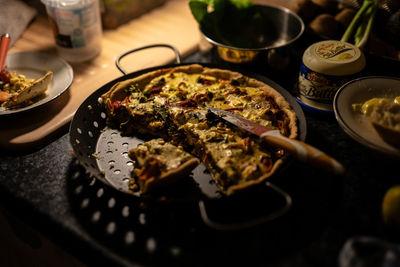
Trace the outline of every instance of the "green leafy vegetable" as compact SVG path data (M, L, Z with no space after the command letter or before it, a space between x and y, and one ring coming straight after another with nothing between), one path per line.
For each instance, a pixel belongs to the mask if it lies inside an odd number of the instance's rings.
M189 6L194 17L199 24L201 30L206 36L219 43L230 46L242 48L258 48L268 45L268 43L276 34L264 28L269 24L268 19L255 9L253 2L246 0L189 0ZM268 36L265 35L268 31Z
M189 3L190 8L193 15L196 20L200 23L203 21L204 16L208 13L207 8L208 10L208 6L213 6L213 0L191 0Z

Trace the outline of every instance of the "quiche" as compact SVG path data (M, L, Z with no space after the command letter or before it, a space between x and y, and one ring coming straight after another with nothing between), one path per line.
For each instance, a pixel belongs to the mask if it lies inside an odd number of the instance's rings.
M290 138L296 138L298 133L296 116L289 104L281 94L263 82L234 71L212 68L208 68L198 64L193 64L175 67L160 69L117 83L101 97L109 114L108 122L111 127L115 127L125 134L133 134L137 132L153 135L166 141L179 146L199 159L204 163L222 192L229 195L237 191L262 182L273 174L281 165L285 157L284 151L265 144L261 144L259 139L217 118L207 111L207 107L213 107L230 111L264 126L279 129L281 134Z
M47 72L44 76L38 79L34 79L28 78L24 75L16 72L8 72L7 70L3 69L0 76L0 106L7 108L12 108L30 104L30 101L36 97L44 94L52 80L53 73L51 71Z
M156 138L139 145L135 148L131 149L128 154L131 159L135 160L136 164L133 172L133 176L130 180L130 188L134 191L138 191L144 193L158 190L190 174L190 172L201 162L189 153L183 150L182 146L176 146L160 138Z

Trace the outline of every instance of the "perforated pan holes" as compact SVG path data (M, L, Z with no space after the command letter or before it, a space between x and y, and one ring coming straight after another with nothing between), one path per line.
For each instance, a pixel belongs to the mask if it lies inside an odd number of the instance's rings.
M115 233L116 229L116 223L114 221L110 221L112 222L109 222L106 228L106 232L111 235Z
M154 253L156 251L157 245L156 239L152 237L151 237L147 239L146 244L146 248L149 253Z
M135 233L132 231L127 231L124 237L124 240L127 245L130 245L134 243L135 241Z
M177 257L182 253L182 251L180 247L176 246L172 246L170 249L170 252L172 256Z
M132 197L112 189L95 178L89 179L83 174L84 179L73 174L71 193L71 198L80 221L87 226L87 230L102 242L108 246L126 251L130 256L134 250L140 253L149 254L151 258L158 253L178 257L182 254L182 250L179 246L167 247L172 242L171 238L164 239L169 234L160 232L158 228L153 228L153 224L157 224L161 218L155 218ZM95 167L96 172L104 173L105 181L118 189L123 185L127 186L130 178L134 163L129 157L128 150L143 142L143 139L122 136L115 130L109 129L106 125L107 114L101 104L97 103L98 96L91 103L92 107L82 106L82 113L77 112L77 118L73 120L70 133L72 146L83 166ZM78 180L83 186L78 184Z
M116 202L115 198L111 197L108 202L108 208L114 208L116 203Z
M122 208L122 212L121 213L123 217L128 217L130 213L130 208L129 206L125 206Z
M81 199L79 203L79 208L89 224L89 229L96 229L103 235L117 242L121 242L127 246L132 246L136 240L135 230L131 228L139 225L138 221L139 213L132 216L133 207L129 204L130 196L124 196L121 198L122 193L112 190L93 178L91 179L81 179L80 179L82 183L76 184L73 192L76 197ZM143 240L139 246L143 248L146 246ZM70 180L78 181L77 177Z
M128 185L134 163L129 157L128 151L138 143L135 138L121 135L117 130L106 127L100 134L100 136L96 145L96 153L98 154L97 163L100 169L104 170L105 178L111 185L118 189L125 191L129 191L129 185Z
M94 223L98 222L100 220L101 216L101 212L98 210L97 210L93 212L92 215L91 221Z

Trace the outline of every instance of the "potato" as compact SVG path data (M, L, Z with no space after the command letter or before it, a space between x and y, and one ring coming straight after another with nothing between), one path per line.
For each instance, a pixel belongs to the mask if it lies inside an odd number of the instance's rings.
M317 16L309 25L309 27L315 34L331 38L337 38L340 33L341 24L337 21L335 19L332 15L324 13Z
M335 20L337 21L343 26L341 27L347 28L347 27L350 23L354 17L357 11L355 9L349 8L343 8L337 15L336 13Z
M371 33L370 37L369 37L367 46L369 54L370 53L379 56L394 58L395 59L400 60L400 51L399 51L393 46L389 44L383 40L374 33Z
M295 1L294 1L290 8L292 11L299 15L306 24L310 22L317 14L319 7L310 0L297 0Z
M336 14L338 7L338 2L335 0L311 0L313 3L319 7L322 13Z

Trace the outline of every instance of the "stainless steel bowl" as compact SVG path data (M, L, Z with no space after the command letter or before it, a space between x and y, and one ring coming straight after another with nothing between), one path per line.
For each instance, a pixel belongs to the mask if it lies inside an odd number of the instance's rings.
M283 7L267 5L254 5L252 8L262 16L263 20L263 25L256 25L258 29L254 29L254 25L245 25L245 31L240 33L243 37L247 42L253 45L246 47L233 46L220 38L218 38L214 31L218 31L218 29L206 29L200 26L200 30L203 36L207 41L216 46L219 56L225 61L233 63L247 63L253 61L259 53L266 51L272 55L276 54L276 49L286 47L298 39L303 33L305 28L304 23L300 17L288 9ZM234 39L238 39L237 35Z

